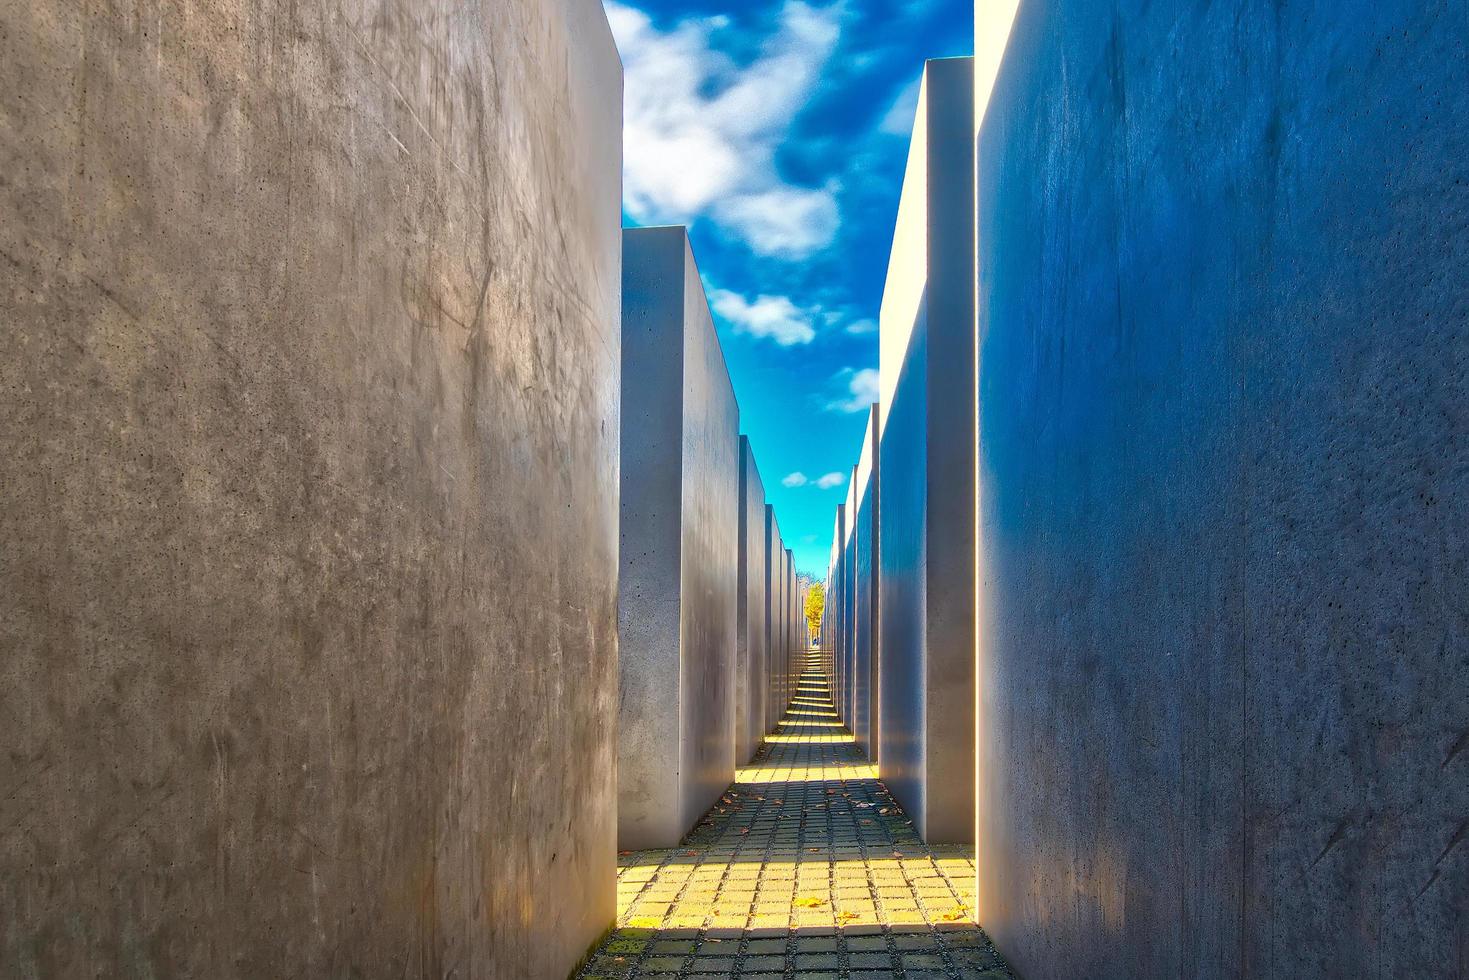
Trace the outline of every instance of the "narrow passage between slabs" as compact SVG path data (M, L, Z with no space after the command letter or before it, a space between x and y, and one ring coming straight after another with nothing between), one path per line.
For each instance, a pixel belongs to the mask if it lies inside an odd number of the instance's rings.
M721 799L677 849L628 852L619 857L617 926L579 975L583 978L710 978L714 977L945 980L1008 980L1012 976L972 916L975 872L972 847L925 846L840 722L817 656L811 656L783 720Z

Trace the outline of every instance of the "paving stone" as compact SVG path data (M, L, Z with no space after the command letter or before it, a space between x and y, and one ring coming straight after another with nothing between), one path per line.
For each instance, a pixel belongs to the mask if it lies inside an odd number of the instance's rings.
M941 970L945 967L943 956L936 954L906 954L901 957L901 962L905 972L920 969L936 969Z
M838 939L834 937L797 937L795 943L796 953L835 952L839 947Z
M886 939L880 936L859 936L846 939L846 946L849 951L886 951L887 947Z
M745 958L744 967L746 971L779 971L785 969L785 956L755 956Z
M798 953L794 959L794 965L798 970L807 969L837 969L839 965L838 956L834 953L824 953L802 954Z
M700 957L695 959L688 968L689 972L696 974L723 973L727 974L733 972L736 960L732 957Z
M888 967L893 965L892 960L887 953L858 952L849 954L848 961L851 968L855 969Z

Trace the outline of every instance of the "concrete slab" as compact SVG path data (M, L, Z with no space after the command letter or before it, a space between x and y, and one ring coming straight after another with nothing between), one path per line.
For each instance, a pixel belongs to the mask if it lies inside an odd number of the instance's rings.
M766 540L767 544L768 591L770 606L768 652L770 691L766 706L766 732L773 732L783 713L791 692L790 673L790 661L784 640L786 610L785 583L785 551L773 507L767 504Z
M853 666L851 726L857 743L870 760L876 763L880 726L877 702L880 685L878 639L879 565L880 557L878 517L879 505L880 465L877 441L879 426L878 405L872 405L858 465L854 470L853 483L858 489L856 496L856 513L853 523Z
M833 626L833 672L832 677L833 699L840 715L843 709L843 692L847 682L850 633L846 552L847 530L847 506L844 502L837 505L834 527L827 606Z
M738 644L739 464L738 408L684 228L644 228L626 230L623 274L621 564L619 607L621 692L618 739L618 839L621 849L674 846L731 782L735 763L735 666Z
M855 482L856 466L848 474L848 494L845 509L846 539L843 550L843 579L844 583L843 614L846 626L845 674L841 708L842 716L849 726L855 725L858 647L860 642L860 627L857 621L857 596L859 589L856 572L857 532L857 494Z
M926 65L880 318L880 520L881 529L879 618L882 673L880 691L882 777L929 843L972 841L974 831L974 417L972 60L944 59Z
M1061 0L1021 4L1008 50L975 75L988 101L978 139L982 599L979 912L983 924L1025 978L1464 977L1469 959L1469 668L1469 234L1469 26L1462 6L1404 1L1177 7L1138 18L1125 7ZM1009 19L980 31L1002 45Z
M741 435L740 440L740 494L739 533L740 547L738 595L738 642L736 672L736 758L741 765L747 762L759 747L766 732L766 713L772 680L768 672L769 609L767 587L766 503L763 485L748 437Z
M619 357L621 70L601 5L583 0L487 0L309 4L204 2L183 7L31 0L0 4L0 307L0 732L1 975L12 976L290 977L441 975L564 977L614 918L617 520Z
M787 631L787 686L793 696L805 667L804 653L799 643L799 590L796 566L793 550L788 547L785 551L788 596Z

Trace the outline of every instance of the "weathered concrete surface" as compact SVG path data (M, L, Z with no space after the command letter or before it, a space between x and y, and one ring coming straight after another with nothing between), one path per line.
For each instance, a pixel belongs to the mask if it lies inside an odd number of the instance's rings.
M926 65L880 318L881 528L879 619L882 672L880 691L882 777L930 843L971 841L974 828L974 567L973 88L971 59L944 59Z
M804 648L799 639L800 631L799 627L801 594L798 581L798 575L793 550L785 548L788 597L786 654L787 664L787 688L793 697L805 668Z
M735 734L736 758L739 765L747 762L759 747L766 732L767 701L771 695L772 679L769 675L768 651L769 621L766 528L766 506L763 485L748 437L741 435L740 440L740 471L738 621Z
M1469 23L1463 3L1400 1L1262 5L1054 3L1023 3L979 136L982 512L980 920L1025 978L1469 978L1469 333Z
M776 623L774 627L776 638L776 660L779 665L780 683L776 698L777 714L783 714L796 690L792 677L793 658L790 654L790 556L777 524L776 531Z
M613 918L616 515L618 381L620 66L600 5L587 1L115 4L14 0L0 4L0 555L0 972L8 977L564 976Z
M825 621L830 624L830 648L832 697L839 713L841 700L839 693L843 685L846 668L846 651L849 644L848 632L849 620L845 614L846 604L844 597L846 592L844 552L846 537L846 502L837 505L834 519L832 543L827 576L827 591L824 610Z
M847 681L850 640L850 619L848 615L846 546L847 538L847 502L837 504L830 561L828 607L831 611L834 630L832 696L839 715L843 712L843 694Z
M876 709L876 693L880 687L879 670L877 603L880 594L878 524L880 469L877 442L879 427L878 407L874 404L869 411L869 422L858 464L854 471L853 485L857 488L857 509L853 527L853 671L853 689L851 726L856 742L871 761L877 762L877 741L879 729L879 713Z
M766 703L765 732L773 732L780 719L789 697L789 666L782 640L782 622L784 615L783 557L784 551L778 522L772 506L767 504L766 514L767 570L768 579L767 592L769 604L767 652L770 693Z
M624 849L673 846L730 784L735 764L735 665L738 640L739 474L738 409L685 228L631 228L624 233L622 371L622 551L619 609L621 683L618 740L618 843Z

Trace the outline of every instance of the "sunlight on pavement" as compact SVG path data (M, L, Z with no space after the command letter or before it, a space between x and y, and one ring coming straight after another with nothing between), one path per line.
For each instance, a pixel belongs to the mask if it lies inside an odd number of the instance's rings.
M1010 977L984 933L973 922L974 863L972 847L930 847L922 843L905 813L893 800L836 716L823 676L809 669L788 715L715 806L678 848L625 853L619 858L618 927L582 972L581 978L784 977L855 980Z

